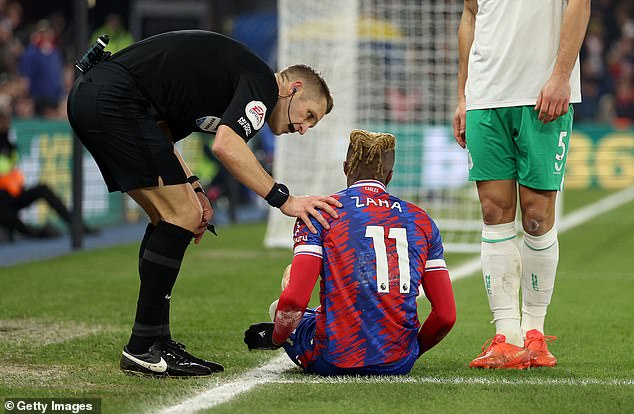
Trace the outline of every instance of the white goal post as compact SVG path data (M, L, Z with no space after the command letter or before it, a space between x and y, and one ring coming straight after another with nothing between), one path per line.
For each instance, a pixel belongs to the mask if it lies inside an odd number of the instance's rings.
M463 2L456 0L278 0L279 24L278 60L280 68L297 63L306 63L322 73L334 96L334 110L304 136L294 134L277 137L273 178L286 184L294 195L309 194L329 195L346 187L342 168L350 131L356 128L393 133L397 138L396 161L393 182L387 187L390 192L425 209L439 225L447 251L478 251L482 225L480 209L474 184L467 181L467 153L457 145L452 136L451 121L456 102L457 48L457 33ZM269 217L265 241L266 246L291 246L293 219L274 211Z

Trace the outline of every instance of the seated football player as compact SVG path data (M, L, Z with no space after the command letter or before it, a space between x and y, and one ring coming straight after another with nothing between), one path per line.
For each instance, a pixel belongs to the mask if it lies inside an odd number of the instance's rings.
M329 230L312 220L318 232L314 235L301 220L297 220L294 231L294 258L284 273L281 298L271 305L270 314L273 321L251 325L243 339L250 349L276 349L282 346L290 358L307 373L326 375L400 375L409 373L418 358L442 340L454 325L456 314L452 286L443 255L444 251L438 227L422 208L387 193L386 187L392 178L395 152L395 136L353 129L343 170L347 177L347 188L332 196L344 205L337 209L338 219L328 218ZM420 286L431 303L431 310L421 328L417 311L417 298ZM307 309L313 287L321 275L319 307Z

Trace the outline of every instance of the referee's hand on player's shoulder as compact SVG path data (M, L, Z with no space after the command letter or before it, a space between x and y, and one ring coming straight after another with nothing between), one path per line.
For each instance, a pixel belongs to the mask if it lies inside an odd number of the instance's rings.
M313 216L325 229L329 229L330 227L327 221L318 210L322 210L334 218L338 218L338 214L333 207L342 207L342 204L334 198L329 196L294 196L290 195L287 202L279 208L285 215L299 218L303 221L312 233L317 234L316 229L312 223L309 216Z

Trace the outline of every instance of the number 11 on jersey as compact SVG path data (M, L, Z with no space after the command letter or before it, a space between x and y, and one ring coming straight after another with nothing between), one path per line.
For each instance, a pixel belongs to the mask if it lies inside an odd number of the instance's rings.
M381 226L367 226L365 236L373 238L373 245L376 257L377 290L381 293L389 293L389 281L387 251L385 243L385 228ZM400 293L409 293L410 289L410 276L407 235L405 228L389 228L388 238L395 239L398 259L399 277L399 287Z

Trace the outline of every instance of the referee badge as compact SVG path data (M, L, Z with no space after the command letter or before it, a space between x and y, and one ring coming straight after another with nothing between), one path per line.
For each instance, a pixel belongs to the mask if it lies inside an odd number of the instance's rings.
M255 130L259 130L264 124L267 107L260 101L251 101L246 105L245 109L245 113L251 124Z
M221 120L221 118L213 116L205 116L200 118L196 119L196 124L201 130L206 131L212 133L216 132L219 124Z

